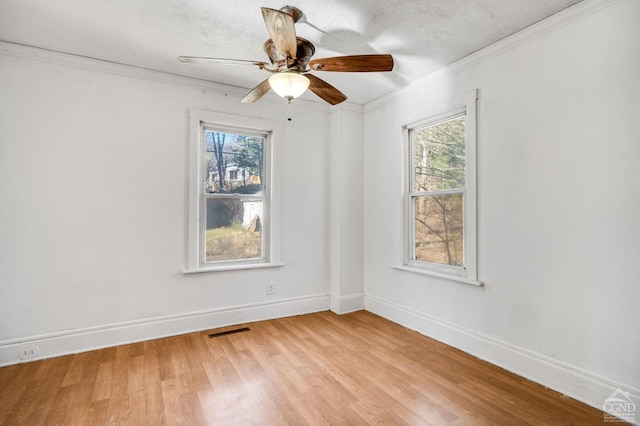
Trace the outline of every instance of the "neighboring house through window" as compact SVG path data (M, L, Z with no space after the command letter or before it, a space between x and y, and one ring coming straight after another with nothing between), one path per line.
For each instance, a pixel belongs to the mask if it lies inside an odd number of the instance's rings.
M189 242L187 272L210 270L269 266L273 264L271 173L271 156L274 133L278 133L276 124L268 121L240 117L219 113L191 109L190 198Z

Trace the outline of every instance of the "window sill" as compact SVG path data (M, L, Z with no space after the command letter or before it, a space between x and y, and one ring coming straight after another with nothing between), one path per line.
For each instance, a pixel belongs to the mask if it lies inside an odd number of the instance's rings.
M183 270L182 273L186 275L193 274L213 272L229 271L240 270L261 269L266 268L276 268L285 266L285 263L257 263L253 264L231 265L212 267L206 267L195 269L191 269Z
M393 268L396 269L420 274L435 277L457 282L478 287L484 287L484 282L470 279L463 277L441 273L436 272L425 269L403 265L389 265Z

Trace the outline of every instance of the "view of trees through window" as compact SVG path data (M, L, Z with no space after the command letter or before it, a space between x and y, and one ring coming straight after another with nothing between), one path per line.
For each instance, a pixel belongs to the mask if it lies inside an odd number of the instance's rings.
M414 216L414 249L413 260L458 266L464 266L463 236L464 232L463 199L465 184L465 115L439 123L411 131L413 150L412 187L411 198Z
M205 241L205 262L254 259L264 257L263 229L265 217L264 164L264 137L204 129L205 153L204 175Z

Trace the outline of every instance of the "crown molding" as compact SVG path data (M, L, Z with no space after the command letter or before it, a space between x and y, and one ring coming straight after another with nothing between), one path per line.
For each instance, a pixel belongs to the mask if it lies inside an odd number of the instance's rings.
M0 40L0 55L10 56L80 69L159 83L185 87L200 90L204 90L222 95L235 97L242 99L250 89L242 87L229 85L212 81L179 75L85 56L47 49L39 47ZM296 105L304 109L328 112L331 106L323 103L297 98ZM274 101L282 99L274 94L269 93L264 96ZM350 104L357 107L360 105Z
M177 75L105 60L37 47L0 40L0 54L48 63L133 78L139 79L212 91L222 94L243 96L245 89L239 87L226 85L210 81Z
M489 60L527 43L566 26L622 0L583 0L581 2L560 11L519 31L500 40L459 60L441 68L425 76L368 103L364 105L365 113L384 106L394 98L400 94L413 90L417 87L426 85L436 80L448 77Z
M344 110L359 113L363 113L364 111L364 107L363 105L345 101L337 105L334 105L330 107L330 111L333 112L338 111L342 111Z

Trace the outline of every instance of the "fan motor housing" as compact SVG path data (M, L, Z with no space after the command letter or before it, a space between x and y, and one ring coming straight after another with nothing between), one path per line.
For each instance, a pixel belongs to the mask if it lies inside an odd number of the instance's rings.
M296 58L294 59L289 58L278 51L272 39L268 39L264 44L263 48L273 66L281 71L286 70L295 70L301 72L307 70L308 64L309 61L315 52L315 48L313 44L304 38L297 37Z

